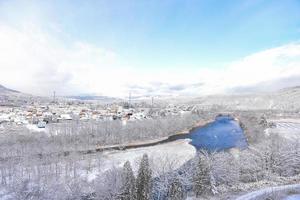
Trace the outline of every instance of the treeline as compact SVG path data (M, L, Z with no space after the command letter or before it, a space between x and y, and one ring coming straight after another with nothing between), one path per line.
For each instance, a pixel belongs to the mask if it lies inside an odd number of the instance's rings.
M11 158L18 160L27 159L31 156L37 156L42 157L50 154L56 154L52 156L57 156L66 152L73 152L92 149L106 145L124 144L137 141L143 141L152 139L156 139L177 133L187 128L191 128L197 122L201 119L201 116L193 113L187 113L187 114L150 119L138 121L130 121L124 126L120 120L112 121L72 121L68 123L49 124L48 132L32 132L23 127L7 126L0 134L0 160L4 161Z

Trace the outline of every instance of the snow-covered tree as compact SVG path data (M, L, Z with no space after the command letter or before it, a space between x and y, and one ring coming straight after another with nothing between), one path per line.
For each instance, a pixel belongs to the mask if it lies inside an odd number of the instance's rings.
M210 155L212 162L211 166L212 170L213 177L214 177L218 185L221 184L225 185L224 184L229 186L238 183L240 177L239 176L239 170L240 172L239 165L239 160L237 156L238 155L233 155L234 152L219 152L211 155Z
M148 200L150 199L151 183L151 174L152 174L151 170L149 166L149 162L148 155L146 154L144 154L141 160L138 172L137 180L136 181L136 194L137 200Z
M119 196L119 199L124 200L135 200L136 198L136 190L135 179L131 165L129 161L126 161L123 167L122 182L121 192Z
M107 200L118 199L121 190L122 184L122 171L116 168L114 168L107 171L96 179L93 186L96 188L94 188L96 195L97 199L102 199Z
M182 184L176 177L176 179L171 182L173 183L171 183L168 191L168 195L167 199L170 200L183 200L185 198L184 189Z

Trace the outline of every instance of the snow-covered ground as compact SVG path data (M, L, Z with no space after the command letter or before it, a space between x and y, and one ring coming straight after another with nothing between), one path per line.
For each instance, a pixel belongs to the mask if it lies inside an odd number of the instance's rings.
M300 119L279 119L275 120L271 120L269 121L273 122L276 126L272 128L268 128L266 131L267 134L277 133L284 137L288 139L300 139Z
M296 184L292 185L280 186L275 187L271 187L263 189L248 193L248 194L241 196L235 199L238 200L253 200L257 199L266 195L271 195L275 193L286 193L291 190L299 190L300 188L300 184ZM293 200L295 200L294 198Z
M134 172L137 172L139 166L139 162L143 154L147 153L149 157L151 168L157 173L161 173L173 170L178 168L196 155L196 150L193 146L189 144L190 139L185 139L181 140L176 141L150 147L146 147L121 151L110 151L104 152L99 155L100 159L100 171L95 168L88 173L88 180L92 180L102 173L106 171L115 167L122 167L126 161L130 161ZM81 175L86 176L86 174L83 170Z

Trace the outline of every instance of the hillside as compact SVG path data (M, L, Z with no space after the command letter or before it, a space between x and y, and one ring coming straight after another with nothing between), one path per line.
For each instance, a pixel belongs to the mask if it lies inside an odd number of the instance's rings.
M0 84L0 106L19 106L33 102L38 102L42 101L47 100L47 97L44 97L36 96L24 93L21 92L13 89L8 88Z
M215 95L196 97L185 97L181 96L175 97L170 97L156 96L154 99L154 103L159 105L176 104L184 104L197 105L198 108L203 109L209 109L213 107L218 108L216 107L220 106L226 109L241 110L263 110L268 109L281 110L285 110L287 111L292 110L296 111L300 110L300 86L296 86L278 90L278 91L270 93L237 94ZM23 93L19 91L0 85L0 105L4 105L17 106L35 101L52 101L47 97L41 97ZM125 101L119 98L110 97L106 96L90 96L69 96L65 98L76 100L87 101L94 101L106 103L120 102ZM151 104L151 98L149 97L144 99L137 99L133 98L131 102L139 102L146 101Z
M237 109L244 110L248 109L255 110L274 109L285 110L300 110L300 87L300 86L282 89L275 92L269 93L261 93L245 94L241 95L237 94L233 95L215 95L195 98L195 102L198 106L203 107L221 106L230 109Z
M18 91L7 88L0 84L0 94L7 93L21 93Z

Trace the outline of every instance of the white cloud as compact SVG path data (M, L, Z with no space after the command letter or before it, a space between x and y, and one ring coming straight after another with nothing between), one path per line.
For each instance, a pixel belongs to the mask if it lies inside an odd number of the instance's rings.
M176 94L195 95L221 93L225 92L233 88L242 87L248 87L264 82L282 79L288 80L288 77L300 76L300 44L297 43L285 45L256 53L231 63L221 69L215 69L201 68L198 70L186 68L174 69L171 71L162 69L158 70L141 70L137 67L125 65L121 62L118 55L112 51L79 41L71 41L66 42L60 35L50 33L41 29L37 26L32 25L28 25L17 28L0 23L0 83L9 87L30 93L42 95L51 95L52 91L56 90L58 94L63 95L86 93L92 93L115 96L126 96L131 89L139 95L148 93L152 95L157 94Z
M116 71L117 67L115 62L116 56L113 52L93 46L93 45L80 42L74 42L70 44L66 44L61 40L44 32L37 27L32 25L23 27L19 29L15 29L0 23L0 52L1 56L0 61L1 71L0 76L2 84L6 84L21 90L32 93L46 95L56 90L63 94L81 92L84 90L91 93L96 86L101 87L98 83L105 83L98 80L111 80L108 76L112 76L112 72Z
M242 59L232 63L225 72L224 76L227 80L225 81L226 87L249 86L268 81L277 80L283 78L287 78L293 76L300 75L300 44L294 43L296 44L290 44L270 49L253 54Z

